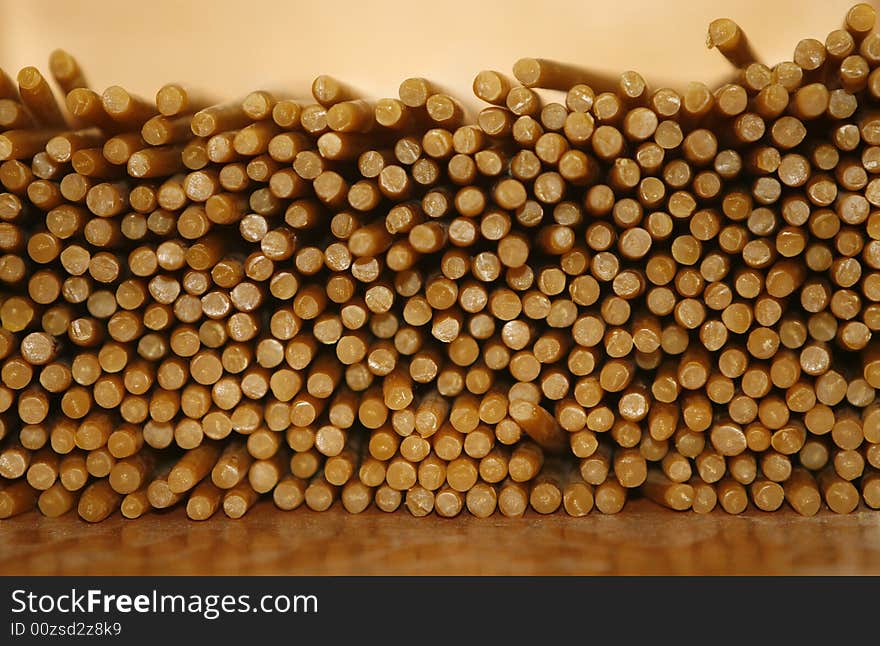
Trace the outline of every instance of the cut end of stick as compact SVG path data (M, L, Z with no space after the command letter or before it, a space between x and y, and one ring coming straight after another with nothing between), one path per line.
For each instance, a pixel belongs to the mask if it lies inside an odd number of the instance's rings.
M61 136L51 138L46 145L46 152L53 160L59 163L64 163L70 160L72 153L72 147L68 138Z
M518 81L527 87L534 87L539 83L541 76L542 68L541 63L538 59L532 58L521 58L514 63L513 70L514 75Z
M413 108L423 107L431 94L431 88L429 83L423 78L410 78L403 81L399 88L399 99L407 106Z
M155 100L156 106L160 113L165 116L175 116L186 111L189 103L188 95L185 89L179 85L175 84L167 84L158 90Z
M62 80L71 79L79 73L79 67L74 57L63 49L56 49L49 55L49 63L50 73L57 79Z
M196 136L205 137L213 135L217 129L217 120L215 115L206 111L201 111L194 115L191 122L191 127L192 131Z
M68 93L65 102L68 110L74 117L82 117L94 102L95 92L86 88L75 88Z
M33 90L40 86L44 79L42 75L36 67L29 66L22 69L18 74L17 79L19 86L22 90Z
M187 515L190 519L198 521L206 520L212 516L215 510L215 508L207 498L201 497L191 497L187 503L186 510Z
M105 90L102 96L102 103L106 112L111 116L121 115L131 107L133 100L131 96L125 89L120 86L111 86Z
M131 176L140 178L146 176L150 169L150 164L148 156L142 152L136 152L129 159L127 167L128 172Z
M503 76L494 71L486 70L478 73L473 81L472 88L475 95L479 98L487 102L495 104L503 104L509 89L509 84Z
M12 158L14 148L12 143L9 138L3 135L0 135L0 160L7 160Z
M242 102L242 110L252 119L257 120L264 119L270 116L274 105L274 101L271 95L263 91L257 91L249 94Z
M720 18L712 21L709 26L707 35L706 44L708 49L717 48L723 51L730 49L736 46L741 36L741 32L740 28L733 20L726 18Z
M856 34L861 35L869 33L874 27L876 19L876 11L874 7L867 3L859 3L850 8L845 19L845 24L848 30Z

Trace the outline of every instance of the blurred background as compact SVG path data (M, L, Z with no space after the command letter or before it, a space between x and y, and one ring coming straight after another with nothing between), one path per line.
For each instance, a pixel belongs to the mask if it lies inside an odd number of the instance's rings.
M27 0L0 0L0 66L13 76L23 66L36 65L46 72L49 51L60 46L78 58L95 90L117 83L149 99L167 81L202 89L213 99L236 99L255 89L267 89L292 97L304 97L315 74L328 73L348 82L368 98L395 96L401 79L419 75L435 81L462 100L470 102L472 78L481 68L509 72L515 59L525 56L557 59L615 75L628 69L639 70L652 86L682 87L687 81L719 82L731 71L723 56L705 47L707 24L716 17L730 17L740 24L763 62L771 64L790 58L797 40L807 37L823 38L840 25L852 0L624 0L607 4L575 0L538 3L531 0L333 0L326 2L250 0L153 0L141 3L127 0Z

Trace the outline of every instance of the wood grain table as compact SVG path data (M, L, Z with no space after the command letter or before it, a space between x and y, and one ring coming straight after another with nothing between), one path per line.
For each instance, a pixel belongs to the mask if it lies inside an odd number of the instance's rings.
M596 512L578 520L562 515L544 517L532 513L519 520L498 516L482 520L463 515L454 519L414 518L404 511L389 515L374 509L353 517L337 507L320 515L305 509L285 513L275 509L268 500L260 503L242 520L232 521L221 514L201 524L187 520L182 509L129 521L117 516L92 526L72 515L52 520L32 513L0 523L0 574L74 575L170 574L427 575L489 574L506 575L566 574L677 575L800 574L880 574L880 513L864 509L845 517L824 511L814 518L803 518L787 510L768 514L755 511L732 517L719 510L705 516L668 512L645 500L635 500L620 515L606 517Z

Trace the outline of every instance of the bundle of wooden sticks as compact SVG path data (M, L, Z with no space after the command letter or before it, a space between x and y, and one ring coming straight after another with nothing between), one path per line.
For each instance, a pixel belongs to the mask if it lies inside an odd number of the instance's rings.
M629 496L644 496L674 510L774 511L786 504L802 515L880 506L880 345L871 335L880 328L880 40L872 7L859 3L825 40L800 40L791 59L771 67L757 61L738 25L724 18L709 25L709 42L736 66L735 78L714 90L702 83L652 90L635 71L610 82L574 66L529 57L515 63L512 78L490 70L478 73L472 89L486 106L470 124L461 103L420 78L405 79L397 97L368 103L332 77L317 77L306 102L258 91L235 103L207 106L179 85L165 85L150 102L114 85L100 94L90 89L76 60L61 49L52 53L48 70L66 98L60 105L42 72L27 66L14 80L0 74L0 519L35 508L53 518L75 509L88 522L185 505L189 518L241 517L264 495L282 509L327 510L338 500L347 512L406 509L413 515L495 514L619 512Z

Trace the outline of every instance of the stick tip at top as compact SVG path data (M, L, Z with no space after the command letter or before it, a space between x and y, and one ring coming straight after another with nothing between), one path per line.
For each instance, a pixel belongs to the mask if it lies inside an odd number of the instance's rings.
M479 98L491 102L495 102L502 101L505 97L508 89L504 78L496 72L489 70L485 70L478 73L474 79L472 86L473 92Z
M407 106L413 108L423 107L431 93L431 87L427 80L419 77L412 77L401 82L398 93L401 101Z
M18 74L17 79L20 88L26 90L32 90L37 88L43 79L42 75L36 67L28 66L21 69Z
M92 91L86 88L75 88L68 93L65 99L65 103L69 112L75 116L82 116L89 106L94 95Z
M328 107L338 102L343 98L344 90L343 84L334 77L324 74L316 77L313 82L311 88L312 95L317 102L326 107Z
M187 108L188 102L188 96L186 90L178 84L168 84L159 89L156 95L155 101L158 111L165 116L174 116L182 113Z
M14 507L14 502L12 498L4 495L5 496L0 496L0 519L4 519L9 518L13 515Z
M874 28L876 17L876 10L871 4L865 3L858 3L850 8L846 15L845 24L848 30L857 34L866 34Z
M728 18L718 18L711 22L708 29L706 44L709 49L716 47L723 50L727 47L735 46L736 42L740 35L741 31L739 26L732 20Z
M62 49L56 49L50 53L49 60L49 66L51 74L57 78L67 78L77 73L78 69L78 65L74 57L69 53Z
M217 120L215 115L207 111L201 111L193 115L191 122L191 129L194 134L201 137L209 136L216 131L216 124Z
M242 109L251 119L258 120L270 116L275 102L271 94L264 91L254 91L247 95L242 103Z
M539 60L534 58L521 58L514 63L513 70L514 75L518 81L527 87L533 87L538 83L541 75L541 64Z
M215 509L210 499L202 497L194 496L187 501L186 509L188 517L193 520L206 520L214 513Z

